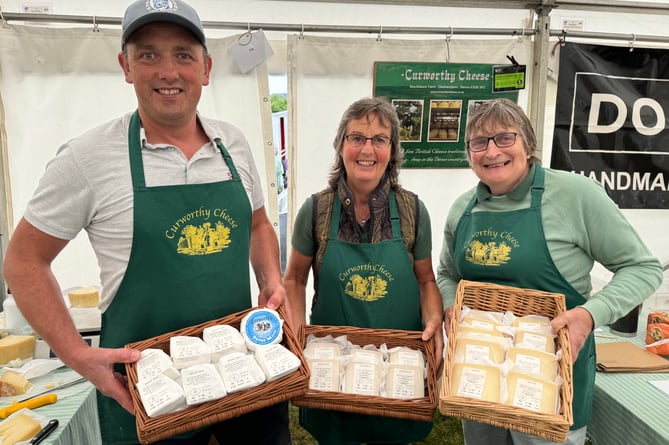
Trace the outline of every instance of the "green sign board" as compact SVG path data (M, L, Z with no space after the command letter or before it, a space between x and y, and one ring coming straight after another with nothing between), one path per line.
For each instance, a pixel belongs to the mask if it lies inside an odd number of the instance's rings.
M513 91L494 92L494 65L486 64L414 63L409 62L376 62L374 68L374 97L385 97L392 103L398 114L400 121L400 137L405 159L402 168L469 168L465 150L465 130L468 114L484 101L502 97L517 101L518 94L515 87Z

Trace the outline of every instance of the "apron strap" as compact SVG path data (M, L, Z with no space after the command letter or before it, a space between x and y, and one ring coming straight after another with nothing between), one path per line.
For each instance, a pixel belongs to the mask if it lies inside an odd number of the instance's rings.
M140 139L140 132L141 124L138 112L138 110L136 110L131 117L128 132L128 140L131 174L134 189L138 188L142 189L146 187L144 173Z

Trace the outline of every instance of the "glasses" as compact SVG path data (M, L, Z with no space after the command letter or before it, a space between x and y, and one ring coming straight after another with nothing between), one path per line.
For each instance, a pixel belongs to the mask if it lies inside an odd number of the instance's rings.
M498 148L506 148L512 146L516 140L517 133L513 132L503 132L490 137L479 137L473 138L467 141L468 149L472 152L479 152L487 150L488 145L490 140L493 140L495 144Z
M371 141L373 147L377 149L382 149L390 147L390 139L384 136L379 135L371 137L366 137L360 134L348 134L344 136L348 143L355 148L362 148L366 144L367 140Z

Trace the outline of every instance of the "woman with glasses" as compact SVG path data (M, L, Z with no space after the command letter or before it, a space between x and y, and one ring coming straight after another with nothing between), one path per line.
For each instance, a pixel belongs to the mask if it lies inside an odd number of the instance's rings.
M584 444L590 415L596 363L593 329L614 321L628 312L653 293L661 283L662 273L659 261L651 253L614 203L599 184L581 175L542 167L535 156L536 138L529 119L518 105L506 98L482 103L469 117L466 130L467 156L471 166L480 181L477 187L465 193L454 202L447 217L438 273L438 284L444 301L446 330L450 325L458 280L462 279L500 284L564 294L568 310L552 320L553 332L563 327L568 328L573 358L573 423L566 444ZM470 421L462 420L466 445L509 444L544 444L553 443L534 436ZM590 272L596 260L613 273L611 281L599 292L592 294ZM473 245L486 245L490 252L505 251L504 255L471 255Z
M309 322L313 325L337 325L422 331L424 340L434 337L437 358L441 359L443 346L441 298L435 280L431 257L431 225L427 210L417 195L402 188L397 181L403 154L399 142L399 119L394 109L387 101L377 98L363 98L350 105L343 115L334 141L335 159L326 189L309 197L299 210L292 235L292 250L284 279L292 325L296 329L306 321L306 286L310 269L313 269L314 293ZM429 434L433 423L302 408L300 412L300 423L322 444L392 443L397 444L419 441Z

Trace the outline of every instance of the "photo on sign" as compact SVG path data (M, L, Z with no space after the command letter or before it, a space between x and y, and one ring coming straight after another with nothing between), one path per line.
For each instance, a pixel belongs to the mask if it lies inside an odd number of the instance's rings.
M402 142L422 141L423 105L423 100L415 100L393 99L392 104L396 111L400 122L400 132L399 134L401 143Z
M430 100L430 121L428 135L428 142L446 141L451 142L457 142L459 139L459 134L460 122L462 114L462 100Z

